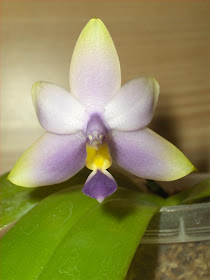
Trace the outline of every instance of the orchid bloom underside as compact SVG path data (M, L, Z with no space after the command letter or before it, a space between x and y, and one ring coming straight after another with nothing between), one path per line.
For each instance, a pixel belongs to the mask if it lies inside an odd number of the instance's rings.
M130 81L121 87L121 73L119 59L112 39L107 29L100 19L91 19L81 33L74 49L70 67L70 92L54 84L47 82L37 82L32 88L32 96L39 123L48 131L22 155L8 176L9 180L15 184L26 187L33 187L60 183L70 178L85 166L92 171L87 179L83 189L84 194L96 199L100 202L117 190L117 184L112 176L107 170L112 165L112 157L119 166L140 177L150 179L168 181L180 178L195 170L195 168L187 158L172 144L146 127L152 119L159 95L159 86L155 78L138 78Z

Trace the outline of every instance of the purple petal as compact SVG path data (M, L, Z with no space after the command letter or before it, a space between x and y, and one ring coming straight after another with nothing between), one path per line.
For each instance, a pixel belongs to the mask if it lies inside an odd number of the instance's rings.
M121 76L120 65L117 53L111 37L106 27L100 19L91 19L87 24L81 33L74 50L71 62L70 71L70 84L71 92L91 111L100 111L121 86Z
M117 183L108 171L105 171L103 174L101 171L97 170L98 171L93 171L88 178L84 186L83 191L84 194L91 197L96 199L97 200L101 203L105 198L109 196L116 191L117 187Z
M157 102L159 93L159 86L156 80L152 78L140 78L130 81L121 88L114 97L105 107L104 117L110 128L125 131L130 131L139 129L144 127L148 125L152 119Z
M85 166L86 154L86 147L84 135L80 133L69 135L59 135L48 133L46 133L36 141L29 149L25 151L16 164L10 173L8 178L12 182L17 185L28 187L33 187L45 185L49 185L59 183L68 179L77 173L81 169Z
M32 96L38 119L40 123L47 131L60 134L71 134L79 131L83 129L87 117L86 114L85 108L71 93L64 89L54 84L46 82L37 82L32 88Z
M185 157L183 153L179 150L172 144L151 130L149 129L142 129L142 130L130 132L125 132L113 131L111 137L109 145L112 157L115 159L119 166L138 176L143 178L159 180L166 181L175 180L184 176L191 172L196 170L190 161Z

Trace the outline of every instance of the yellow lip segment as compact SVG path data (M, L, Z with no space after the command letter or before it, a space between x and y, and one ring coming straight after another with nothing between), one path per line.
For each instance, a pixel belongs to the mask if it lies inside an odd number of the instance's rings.
M87 144L86 146L87 154L86 163L86 167L91 170L97 170L97 169L101 170L105 170L109 168L111 166L112 162L112 161L108 145L106 144L101 144L97 146L97 148L93 146Z

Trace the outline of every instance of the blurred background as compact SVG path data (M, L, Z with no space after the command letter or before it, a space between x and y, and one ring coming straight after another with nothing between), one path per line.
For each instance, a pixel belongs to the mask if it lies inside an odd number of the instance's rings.
M159 100L154 118L149 127L170 141L183 151L184 153L201 172L210 172L210 44L210 1L95 1L7 1L1 0L1 7L1 149L1 173L9 171L23 151L35 141L44 131L40 126L37 120L30 93L32 85L39 80L52 82L69 90L68 74L71 56L77 39L83 27L93 17L101 18L107 27L111 34L118 52L121 63L122 75L122 82L126 83L130 79L143 76L153 76L159 81L161 91Z

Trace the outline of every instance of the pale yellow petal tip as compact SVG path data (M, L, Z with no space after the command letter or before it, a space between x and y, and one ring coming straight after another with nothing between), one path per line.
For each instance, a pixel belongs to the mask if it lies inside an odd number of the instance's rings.
M31 93L33 102L35 107L36 108L35 104L36 106L36 95L38 91L39 93L41 86L41 82L39 81L34 84L33 85L31 89Z
M151 77L150 80L152 81L155 94L158 96L160 91L160 87L158 82L155 78Z
M11 176L10 177L10 173L7 178L7 180L11 182L13 184L17 186L29 188L33 187L35 186L29 186L29 184L24 183L19 177Z
M91 19L90 18L89 22L92 21L97 21L101 22L103 21L99 18L96 17Z
M39 81L34 84L33 85L31 91L33 93L38 90L36 89L41 87L41 81Z
M13 184L18 185L16 181L14 176L10 174L12 173L12 171L8 174L7 179L7 180L11 182Z
M23 187L33 187L28 185L30 184L28 184L26 179L25 181L21 175L21 169L19 168L21 168L17 163L8 175L7 177L7 181L8 180L15 185Z
M104 25L103 21L99 18L93 18L89 20L87 24L91 23L92 24L100 24Z
M180 177L181 178L188 175L193 172L198 172L198 170L188 159L189 163L189 169L188 167L187 172Z
M193 164L192 166L192 171L190 172L198 172L198 170Z
M188 163L190 166L189 173L187 174L194 172L198 172L198 169L193 165L191 161L187 158L188 162Z
M95 36L95 32L99 32L101 35L110 37L110 36L109 32L107 28L101 19L97 18L92 18L92 19L88 21L88 22L85 26L80 36L85 36L91 33Z

